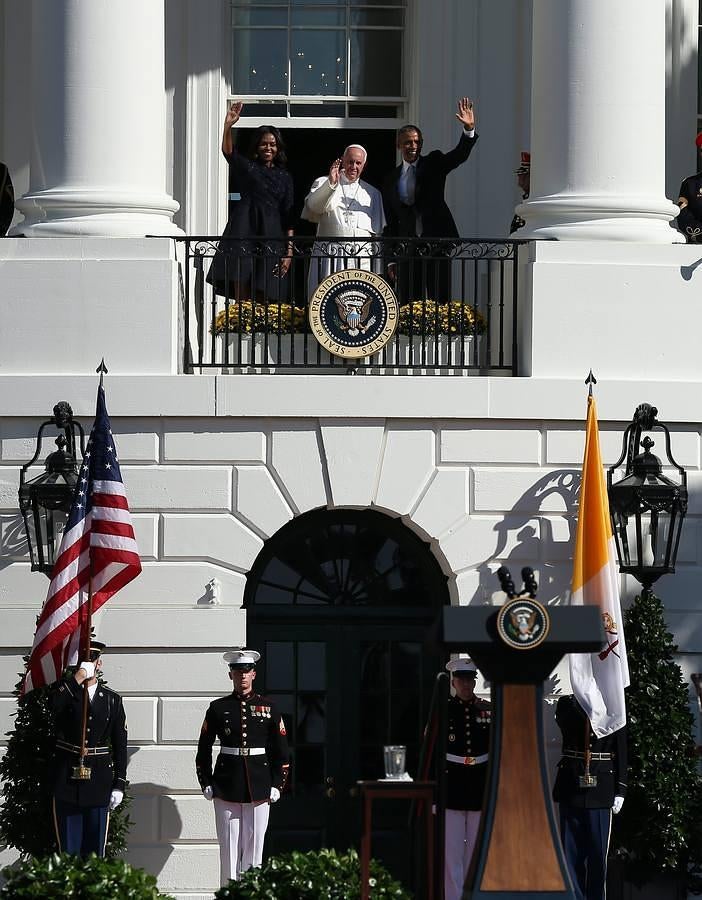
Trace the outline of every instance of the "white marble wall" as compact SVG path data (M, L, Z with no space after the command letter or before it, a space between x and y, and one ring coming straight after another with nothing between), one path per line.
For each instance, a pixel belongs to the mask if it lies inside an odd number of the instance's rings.
M584 437L582 422L554 417L388 418L159 417L113 416L114 431L144 563L144 573L107 604L98 622L99 635L111 645L104 664L109 682L125 697L130 731L130 776L134 801L129 859L158 875L162 888L183 897L199 897L217 884L217 856L211 807L200 797L194 773L194 750L202 715L210 699L228 688L220 656L225 647L245 641L245 612L240 609L246 575L266 539L296 515L315 507L374 507L397 516L429 542L448 578L453 603L500 601L494 570L505 561L517 577L523 564L536 568L542 601L561 602L568 592L577 482ZM0 654L0 734L9 731L14 704L11 693L48 582L41 574L29 575L15 503L19 463L29 456L37 423L34 419L8 416L0 420L0 507L3 566L0 570L0 606L5 625ZM691 507L680 555L679 573L661 584L686 673L698 670L702 659L702 620L695 609L696 595L689 587L699 580L702 557L702 514L699 423L674 425L673 448L690 475ZM622 424L602 421L603 459L612 463L619 452ZM221 606L211 606L205 584L214 576L222 583ZM567 690L566 668L561 664L549 688L556 692ZM553 727L547 736L552 763L558 746ZM253 387L257 379L236 378L228 383ZM533 410L552 406L542 397ZM281 386L288 380L268 377Z

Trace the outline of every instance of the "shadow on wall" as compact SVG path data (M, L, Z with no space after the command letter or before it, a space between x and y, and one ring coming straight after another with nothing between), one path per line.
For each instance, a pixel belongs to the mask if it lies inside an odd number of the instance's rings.
M487 599L495 593L497 584L494 572L496 564L505 564L509 568L511 562L519 566L528 565L538 570L539 598L544 604L559 604L567 602L570 593L571 565L568 560L572 556L577 520L577 508L581 477L580 469L565 469L554 471L535 482L519 499L512 508L495 527L497 534L496 547L490 558L478 566L479 577L478 596ZM565 540L554 536L554 517L560 513L569 535ZM517 570L511 573L519 590L522 583ZM533 526L537 519L539 531ZM510 550L504 555L508 545Z
M17 561L29 561L29 554L26 535L24 528L24 522L21 514L18 512L10 516L4 517L0 524L0 570Z
M159 880L174 849L173 844L180 836L182 829L182 820L175 801L169 794L169 789L166 785L147 782L130 783L132 799L130 814L133 824L129 834L128 847L124 857L129 863L145 870Z

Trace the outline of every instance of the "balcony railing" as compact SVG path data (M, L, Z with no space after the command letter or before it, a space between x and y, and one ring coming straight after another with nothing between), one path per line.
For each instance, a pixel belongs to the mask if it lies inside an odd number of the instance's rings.
M312 371L343 374L360 370L390 374L517 374L519 363L517 331L519 304L517 262L520 240L444 239L440 240L387 238L331 240L295 237L289 270L282 278L280 260L288 251L288 242L191 236L177 239L184 253L184 317L183 372L195 372L212 369L231 373ZM343 268L366 269L383 276L393 288L399 303L398 329L382 351L360 359L339 358L326 351L311 332L308 316L308 301L317 283L326 275Z

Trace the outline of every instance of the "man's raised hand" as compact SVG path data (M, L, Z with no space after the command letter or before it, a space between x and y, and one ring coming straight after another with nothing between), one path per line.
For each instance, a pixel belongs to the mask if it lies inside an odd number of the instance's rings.
M467 97L463 97L458 100L456 118L463 124L464 128L470 131L475 128L475 117L472 99Z
M335 186L338 183L340 170L342 163L342 159L340 158L334 161L331 166L329 172L329 183Z

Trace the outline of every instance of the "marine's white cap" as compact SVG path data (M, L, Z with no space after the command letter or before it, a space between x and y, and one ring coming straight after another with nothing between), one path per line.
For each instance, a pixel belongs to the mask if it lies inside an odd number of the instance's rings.
M234 667L256 665L260 658L260 653L254 650L250 650L241 648L237 648L223 653L223 659L230 667Z
M446 665L446 669L450 672L470 672L477 673L477 667L467 654L458 654L451 659Z

